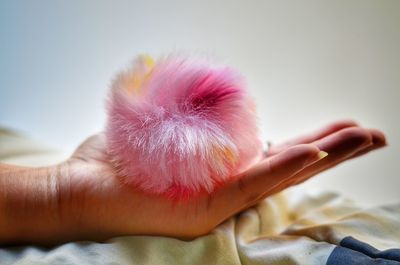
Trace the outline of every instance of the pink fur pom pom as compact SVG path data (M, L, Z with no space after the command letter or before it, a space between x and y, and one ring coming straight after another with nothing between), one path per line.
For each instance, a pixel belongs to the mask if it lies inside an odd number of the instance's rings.
M262 157L262 145L258 135L256 120L255 104L248 94L243 77L230 67L216 65L204 60L180 56L175 54L159 58L156 62L148 56L140 56L133 63L131 67L119 74L114 81L108 103L108 120L106 129L107 147L112 161L125 183L135 186L143 191L178 199L189 198L204 192L210 193L217 187L224 184L234 176L247 169Z

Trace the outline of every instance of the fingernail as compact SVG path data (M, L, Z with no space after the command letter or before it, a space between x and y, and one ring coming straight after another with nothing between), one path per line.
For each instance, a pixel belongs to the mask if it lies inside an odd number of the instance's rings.
M321 160L327 156L328 156L328 153L324 151L319 151L316 156L312 156L312 157L306 160L303 166L306 167L310 165L315 163L316 162Z
M319 151L318 156L319 159L318 160L322 159L327 156L328 156L328 153L324 151Z

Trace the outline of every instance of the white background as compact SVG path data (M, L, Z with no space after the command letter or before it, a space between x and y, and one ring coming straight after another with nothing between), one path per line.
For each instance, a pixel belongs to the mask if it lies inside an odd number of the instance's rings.
M346 162L308 182L304 187L335 190L364 203L376 204L399 201L400 197L400 117L400 1L195 1L0 1L0 124L18 129L38 139L69 152L89 135L102 130L105 118L104 101L111 77L139 53L148 53L156 56L170 51L183 49L212 55L237 68L247 77L251 92L256 99L264 138L275 142L312 130L337 119L352 118L365 126L379 128L387 134L389 147L353 161Z

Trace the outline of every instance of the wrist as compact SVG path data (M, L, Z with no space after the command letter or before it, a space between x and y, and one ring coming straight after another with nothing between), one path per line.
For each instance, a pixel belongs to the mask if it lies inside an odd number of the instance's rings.
M30 168L14 166L9 166L1 165L0 170L0 244L40 242L45 242L52 239L60 227L61 221L58 194L58 166L35 168Z

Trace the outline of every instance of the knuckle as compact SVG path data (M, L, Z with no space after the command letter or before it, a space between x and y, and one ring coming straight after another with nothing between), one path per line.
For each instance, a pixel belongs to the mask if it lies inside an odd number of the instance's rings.
M340 120L332 124L331 127L333 130L337 130L348 127L358 126L358 125L354 120L350 119L342 119L344 120Z
M264 169L264 172L269 172L271 174L275 174L277 171L277 169L275 165L275 157L271 157L270 159L266 159L263 165Z
M252 188L242 180L239 180L237 186L238 184L238 188L242 194L242 205L247 205L251 204L255 201L257 200L260 195L258 191L257 190Z
M251 188L246 179L242 178L237 181L237 189L239 190L241 201L240 205L248 205L254 202L259 197L259 193L255 189Z
M370 134L365 130L361 128L347 128L349 129L345 129L342 134L342 138L347 139L353 143L361 145L365 143L370 143L372 142L372 138Z

